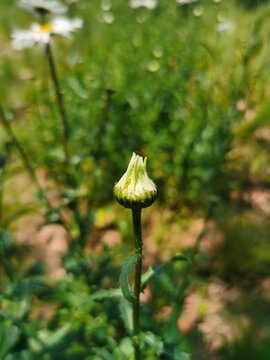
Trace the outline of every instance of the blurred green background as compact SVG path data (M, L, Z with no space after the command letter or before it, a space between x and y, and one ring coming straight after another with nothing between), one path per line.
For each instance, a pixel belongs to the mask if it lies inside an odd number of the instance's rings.
M70 129L68 174L74 178L75 188L68 183L62 166L64 155L60 139L62 130L45 52L37 46L21 51L12 49L10 37L13 30L28 28L35 18L17 6L15 1L0 0L0 101L7 119L53 207L48 207L20 158L17 147L3 125L0 129L0 149L7 159L0 164L0 207L1 211L0 250L0 360L133 359L130 338L130 307L119 295L106 298L90 297L100 289L119 288L118 280L122 261L133 249L131 219L128 210L120 208L113 198L112 188L125 171L133 151L148 158L148 172L158 186L159 198L155 205L143 212L143 231L145 242L145 272L149 265L166 264L151 280L145 291L142 309L142 327L144 331L144 359L189 359L176 353L189 354L193 360L270 360L270 162L270 88L269 67L270 2L246 0L200 0L183 5L173 0L158 0L157 7L151 10L144 7L132 9L126 0L70 0L65 2L68 6L68 18L81 17L84 25L71 40L53 35L52 48L66 107ZM172 256L180 252L190 257L192 247L201 235L200 243L191 270L184 261L171 261ZM75 202L82 214L85 238L79 247ZM185 291L184 306L176 296L178 286ZM172 308L179 306L178 320L170 316ZM160 351L160 339L164 339L168 351Z

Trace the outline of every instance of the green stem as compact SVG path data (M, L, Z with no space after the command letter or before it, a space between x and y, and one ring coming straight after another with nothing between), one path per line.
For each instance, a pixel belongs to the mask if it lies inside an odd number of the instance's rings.
M194 259L198 252L201 240L205 236L206 232L206 220L202 230L201 231L196 239L190 256L190 260L187 264L183 275L183 279L180 287L177 294L176 299L177 303L181 310L182 310L183 305L185 297L184 296L185 291L187 288L189 284L189 276L191 271L194 264Z
M60 87L58 77L54 60L52 52L50 43L48 43L46 47L46 52L48 59L51 77L54 85L57 102L58 107L60 115L63 132L62 137L62 144L64 152L64 163L66 174L66 180L68 185L73 189L77 187L77 184L73 176L72 177L68 170L69 162L68 144L69 136L69 128L65 109L63 97ZM78 227L80 235L80 244L82 248L84 246L85 238L86 234L85 234L83 221L81 217L79 209L79 205L77 199L74 199L70 205L70 209L73 211L74 217Z
M2 226L3 217L2 219L3 202L3 172L4 170L0 168L0 229Z
M190 260L187 264L184 271L181 284L177 291L177 293L174 299L173 307L173 311L171 316L166 326L165 331L175 329L177 332L177 321L181 315L183 310L184 303L185 297L185 292L190 284L190 274L192 270L194 263L194 259L198 251L200 243L202 239L205 235L207 230L206 225L208 217L207 216L204 226L202 230L199 234L196 240L194 245L190 256Z
M98 142L97 151L100 153L103 149L103 143L104 133L106 129L106 124L108 120L108 115L111 103L113 92L114 91L110 89L106 89L105 97L105 101L101 117L99 129L97 136L97 144Z
M62 143L64 152L65 160L65 166L68 166L69 162L69 158L68 149L67 145L69 136L69 130L67 118L65 110L62 92L61 93L58 77L52 52L50 43L48 41L46 48L46 52L48 59L51 77L54 85L56 97L62 125L63 132L62 139Z
M142 262L142 247L141 224L141 209L137 210L132 210L133 226L135 238L135 243L136 253L141 255L135 265L135 275L134 292L136 299L133 304L133 343L135 356L134 357L135 360L140 360L141 358L139 341L140 325L139 319L140 301L139 297L140 297L141 284Z

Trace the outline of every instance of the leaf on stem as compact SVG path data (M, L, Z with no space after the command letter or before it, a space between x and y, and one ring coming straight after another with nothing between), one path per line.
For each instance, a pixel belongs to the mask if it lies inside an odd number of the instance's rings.
M146 331L148 332L143 332L140 334L140 338L144 344L148 345L149 346L154 349L157 355L162 355L162 354L166 355L172 360L190 360L190 354L187 353L182 351L179 347L180 346L175 346L175 344L168 344L162 340L162 338L156 335L150 331Z
M120 298L124 296L123 295L121 289L103 289L96 292L90 296L80 304L83 305L94 300L99 300L107 298L118 297Z
M142 255L138 254L135 254L128 256L123 263L121 270L120 279L120 286L124 296L128 301L133 302L137 299L136 298L130 287L128 279L129 272L131 271L132 265L136 263L140 257Z
M154 266L150 265L146 272L142 275L141 282L141 290L142 292L145 288L148 281L156 274L158 274L163 266L164 265L156 265Z
M149 331L148 331L140 334L140 337L143 342L149 346L154 349L157 355L162 355L160 354L164 353L164 344L161 338L158 336Z
M120 315L124 323L126 329L129 334L131 334L133 329L132 320L132 307L129 301L128 301L123 297L120 301L119 305Z

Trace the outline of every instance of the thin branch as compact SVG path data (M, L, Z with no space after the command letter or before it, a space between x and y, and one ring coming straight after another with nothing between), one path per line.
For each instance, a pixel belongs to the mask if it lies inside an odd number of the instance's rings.
M65 164L67 167L69 163L69 159L68 146L67 147L69 136L69 128L65 109L62 92L61 92L57 73L55 63L54 61L50 43L48 43L46 47L46 52L48 59L50 71L55 90L56 97L62 125L63 132L62 141L65 159Z

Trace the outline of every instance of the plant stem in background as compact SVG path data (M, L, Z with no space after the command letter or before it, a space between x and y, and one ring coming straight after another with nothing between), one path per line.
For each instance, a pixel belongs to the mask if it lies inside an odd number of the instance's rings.
M182 313L184 305L185 296L185 292L190 284L190 274L192 270L194 263L194 259L198 252L199 246L202 239L205 235L207 231L206 225L207 221L206 219L202 230L199 234L192 249L191 254L189 257L189 260L186 265L184 271L181 284L177 291L176 295L174 299L173 308L172 314L171 314L170 318L165 326L165 331L171 332L173 328L177 333L178 331L177 322Z
M110 89L106 89L105 96L105 100L103 109L100 122L99 130L97 136L97 141L98 145L97 149L99 152L102 151L103 147L103 141L104 135L106 128L106 124L108 119L108 115L111 103L112 96L114 92L114 91Z
M135 271L134 294L136 298L133 304L133 341L134 349L135 357L134 355L135 360L141 360L140 354L140 350L139 339L138 337L140 332L140 324L139 320L140 312L140 297L141 283L142 261L142 247L141 224L141 209L136 210L132 209L133 226L135 238L135 243L136 253L140 255L140 256L135 265Z
M67 146L69 135L69 131L66 113L63 98L62 92L61 92L57 74L50 43L48 43L46 47L46 53L48 57L50 72L54 86L57 103L61 119L62 126L63 132L62 139L62 143L64 152L65 160L65 166L68 166L69 162L68 146Z
M73 189L77 189L77 184L73 176L69 175L69 155L68 148L69 132L69 128L65 108L64 104L63 97L60 87L58 77L50 43L48 43L46 47L46 52L48 59L51 77L54 85L57 102L60 115L63 132L62 137L62 143L64 154L64 159L65 173L67 181L68 186L69 186ZM85 234L83 221L81 217L79 209L79 205L77 199L74 199L69 205L70 209L73 211L75 220L79 230L81 247L84 245Z
M39 191L42 195L46 202L49 209L52 209L52 205L51 205L49 200L45 194L43 189L40 184L35 172L29 160L20 143L14 133L12 129L8 120L7 119L3 109L1 105L0 106L0 118L3 125L12 140L13 143L17 149L21 157L22 161L32 180L36 185Z
M181 284L177 292L174 303L173 309L174 309L169 322L169 326L174 327L173 326L177 327L177 321L183 310L184 303L185 297L185 292L190 284L190 274L194 265L194 257L198 254L199 248L201 241L207 233L207 223L211 216L213 209L213 204L210 204L204 221L204 225L201 231L198 235L192 249L189 257L189 261L186 266L184 272Z
M0 168L0 229L2 226L2 218L3 202L3 169Z
M61 119L63 133L62 138L62 144L64 153L65 161L65 167L67 167L69 163L68 144L69 133L69 129L64 105L63 98L60 88L59 82L55 65L50 44L49 41L46 47L46 52L48 59L49 64L50 72L54 86L57 100L58 107Z
M182 282L180 287L177 293L176 300L178 304L181 313L183 306L185 297L184 296L185 291L189 285L189 275L192 269L192 267L194 263L194 259L198 252L201 240L202 240L205 235L207 231L207 229L206 224L208 219L205 219L205 222L203 228L197 237L194 246L193 246L189 261L186 266L184 273Z
M200 244L202 239L203 239L207 232L207 224L208 222L211 218L213 214L215 203L210 203L207 211L205 216L204 223L203 227L201 231L198 235L195 242L191 252L190 259L185 269L182 282L180 287L177 293L176 300L178 304L179 308L179 316L181 312L183 307L185 297L184 296L185 291L189 285L189 276L191 271L194 264L194 259L195 257L198 253Z

